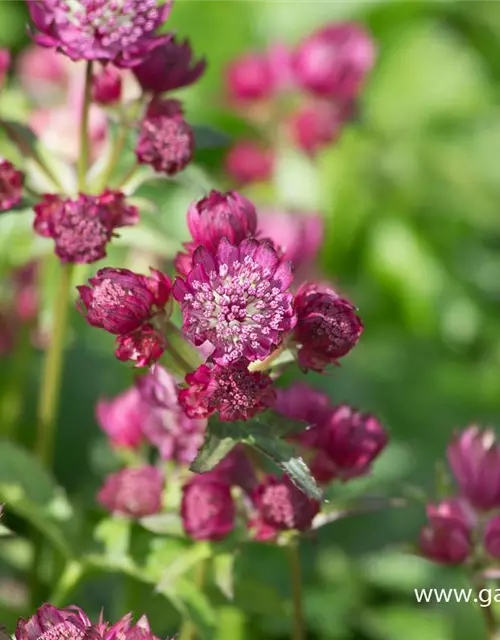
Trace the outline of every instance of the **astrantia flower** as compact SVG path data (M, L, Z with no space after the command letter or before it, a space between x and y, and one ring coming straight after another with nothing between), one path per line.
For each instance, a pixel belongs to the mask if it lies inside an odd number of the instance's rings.
M151 466L144 466L135 468L127 468L108 476L98 495L98 501L112 513L118 513L137 518L158 513L162 507L161 501L164 484L164 476L160 470Z
M189 339L198 347L207 340L215 346L213 356L219 364L228 364L244 357L251 361L265 358L280 342L286 333L292 329L295 323L292 301L293 296L287 291L293 279L290 263L280 261L275 249L268 243L246 238L237 248L223 238L215 254L203 247L196 249L193 258L193 267L186 279L177 278L173 287L173 295L180 303L184 321L183 328Z
M134 67L133 71L143 90L155 93L162 93L190 85L200 78L206 68L206 63L204 59L193 61L193 55L189 41L179 42L173 37L168 41L152 49L142 63Z
M192 160L194 148L194 134L188 123L184 120L181 105L177 100L162 100L157 98L151 102L141 123L136 148L138 163L152 166L156 171L172 175L182 170Z
M139 376L136 381L136 387L143 401L152 408L159 409L173 409L178 407L178 389L176 380L165 368L160 365L155 365L147 375Z
M274 165L274 155L273 151L262 146L263 145L250 140L243 140L235 143L228 153L225 159L225 169L229 176L239 185L245 185L269 180L272 176Z
M139 390L133 387L129 389L110 400L104 399L100 400L96 407L96 413L97 423L108 436L113 446L134 449L138 447L143 440L142 425L144 414L144 404Z
M168 17L172 0L160 3L156 0L31 0L28 4L31 17L38 32L33 37L37 44L47 47L55 47L73 60L91 60L110 61L120 67L129 67L140 63L150 51L161 43L169 40L170 35L155 36L155 31Z
M230 486L213 474L202 474L194 477L184 485L181 506L181 514L184 531L192 538L198 540L220 540L229 534L234 527L235 507L231 492Z
M336 105L324 102L316 102L301 107L292 117L290 121L290 130L292 139L299 148L307 154L314 157L318 151L336 141L340 134L345 120L342 112Z
M467 559L472 550L472 529L474 525L473 515L466 504L457 499L445 500L437 505L428 505L427 510L428 523L423 529L420 536L420 548L423 555L433 561L443 564L461 564Z
M278 389L274 407L276 411L291 419L298 420L302 420L310 426L318 426L323 424L329 417L332 411L332 406L329 398L325 393L307 385L302 383L297 383L286 389Z
M145 615L141 616L135 625L132 622L132 614L127 614L112 626L106 625L102 625L102 640L160 640L157 636L152 633L148 619Z
M321 372L329 364L336 364L339 358L346 355L357 343L363 330L362 320L356 315L354 306L346 300L340 297L331 289L315 284L306 283L300 287L295 300L295 308L297 315L297 323L294 334L295 339L299 346L298 357L300 365L304 368Z
M102 69L99 73L94 75L92 79L92 100L97 103L105 106L114 104L120 100L122 88L122 81L120 73L115 69L108 67Z
M265 54L252 53L244 56L232 62L227 70L227 87L229 96L237 101L245 102L265 99L270 97L274 91L275 85L275 78L273 70L269 57Z
M21 201L24 179L23 174L15 168L13 164L6 160L0 160L0 212L9 210L16 206Z
M145 367L150 366L157 362L163 354L167 346L166 338L153 325L146 323L134 332L118 336L116 340L117 347L115 351L115 355L117 359L124 362L129 361L136 362L135 367Z
M248 367L249 361L242 359L234 363L225 366L215 365L211 367L202 364L195 372L186 375L187 389L182 389L179 393L179 401L187 415L191 417L207 417L218 411L222 421L247 420L272 405L275 399L275 393L272 381L268 375L258 372L249 372Z
M30 619L19 619L16 629L15 636L17 640L100 640L100 635L97 628L93 625L84 612L76 607L69 607L65 609L59 609L49 604L43 604Z
M94 262L106 256L106 245L115 234L116 228L135 224L138 220L138 211L136 207L127 205L121 192L106 191L98 196L82 194L75 200L63 199L54 195L45 195L43 201L34 207L35 214L34 229L41 236L54 238L55 244L55 253L62 261L79 264Z

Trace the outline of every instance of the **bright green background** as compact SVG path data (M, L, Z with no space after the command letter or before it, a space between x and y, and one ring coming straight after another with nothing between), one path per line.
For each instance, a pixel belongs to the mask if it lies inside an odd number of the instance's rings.
M238 135L245 127L223 109L220 91L224 64L237 54L279 39L292 44L325 21L358 19L371 30L379 48L379 61L363 100L360 122L349 128L338 145L321 155L314 171L287 155L275 190L282 201L324 211L327 229L321 265L358 305L366 327L361 343L332 377L310 376L311 382L328 390L335 401L348 401L363 410L375 412L390 430L392 443L378 465L371 487L397 496L406 483L419 483L432 492L434 467L454 429L472 422L496 424L500 408L500 109L500 3L475 1L397 2L315 2L311 0L266 2L177 0L169 24L191 39L195 51L208 57L209 68L202 80L185 94L189 118ZM316 538L304 545L303 556L307 581L306 608L311 639L334 640L468 640L482 637L480 616L472 605L416 606L412 589L427 586L464 586L459 571L440 569L394 549L416 538L424 513L417 507L362 516L324 527ZM72 494L91 505L99 477L89 475L88 459L98 435L92 408L98 395L110 395L123 388L131 373L110 356L111 341L90 329L74 314L74 338L65 375L58 445L57 476ZM239 573L252 584L238 596L238 607L248 612L246 619L234 608L223 611L218 640L263 639L284 640L290 636L287 619L262 583L288 598L289 588L282 550L260 546L241 555ZM133 603L123 601L123 579L96 579L72 599L96 614L104 601L109 617L124 614L126 607L149 613L158 634L174 631L176 622L164 601L135 586ZM20 48L26 39L22 2L0 2L0 42ZM158 225L183 237L182 226L173 223L183 216L186 195L173 194L165 203ZM29 443L37 375L34 364L27 369L24 438ZM0 255L6 265L19 261L4 222L0 224ZM11 617L0 609L0 622Z

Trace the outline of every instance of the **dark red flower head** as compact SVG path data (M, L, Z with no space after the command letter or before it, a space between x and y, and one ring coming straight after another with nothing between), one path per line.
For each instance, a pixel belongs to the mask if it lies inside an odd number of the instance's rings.
M231 98L239 102L246 102L266 99L272 96L275 89L275 79L273 66L268 55L264 54L253 53L244 56L234 61L228 66L226 78L228 93Z
M24 181L24 177L22 173L15 168L13 164L6 160L0 160L0 212L7 211L13 208L21 201Z
M138 163L152 166L158 172L162 172L168 175L174 175L186 167L192 159L194 150L194 135L192 129L184 119L180 103L175 100L163 100L156 97L150 104L140 127L136 148Z
M305 369L310 369L321 372L329 364L336 364L339 358L346 355L357 343L363 330L362 320L356 315L354 306L346 300L340 297L332 290L316 284L306 283L299 288L295 300L295 307L297 318L294 337L299 346L298 357L300 365Z
M274 154L272 150L265 148L262 144L249 140L242 140L235 143L229 151L225 159L225 169L229 176L239 185L246 185L258 182L264 182L271 179L274 167Z
M115 69L111 67L104 67L99 73L94 75L92 79L92 100L97 103L104 106L116 104L120 99L122 90L122 81L120 73Z
M96 626L93 626L90 620L82 610L76 607L69 607L65 609L59 609L49 604L43 604L30 619L20 618L17 624L15 635L17 640L101 640L101 636Z
M132 69L143 90L157 94L162 93L190 85L200 78L206 68L206 63L204 59L193 61L193 54L188 40L179 43L174 37L151 50L143 62Z
M219 540L227 536L234 529L235 507L229 484L222 481L214 474L202 474L194 477L184 485L181 506L181 514L184 530L191 538L198 540Z
M136 518L153 515L162 510L162 495L164 484L164 477L161 471L155 467L148 466L133 468L127 468L108 476L103 487L98 492L98 501L112 513L118 513Z
M472 529L475 523L473 514L466 504L457 499L445 500L437 505L428 505L427 510L428 523L423 529L420 536L420 548L423 555L429 559L442 564L461 564L468 558L472 550Z
M136 207L127 205L121 192L107 190L99 196L80 194L77 200L63 199L54 195L45 195L43 201L34 207L35 214L34 229L41 236L54 238L55 244L55 252L62 262L81 264L94 262L106 256L106 246L113 236L116 228L135 224L138 220L138 211Z
M167 340L160 331L147 322L134 332L118 336L116 340L117 347L115 351L115 355L117 359L124 362L129 361L135 362L135 367L148 367L156 363L162 356L167 346Z

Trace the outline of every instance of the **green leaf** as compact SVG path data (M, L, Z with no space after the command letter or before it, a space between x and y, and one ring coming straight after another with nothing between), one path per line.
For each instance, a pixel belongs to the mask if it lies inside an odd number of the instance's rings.
M184 616L191 620L198 632L199 637L203 640L212 640L216 625L216 611L207 598L199 588L191 582L186 579L181 579L172 584L163 586L159 592L167 598L182 616Z
M57 493L57 486L52 478L33 455L23 448L7 440L0 440L0 484L16 486L20 489L22 496L28 500L44 506L55 498Z
M253 421L264 428L265 434L269 437L277 437L275 438L285 437L298 434L304 431L308 426L306 422L289 418L270 409L256 415Z
M193 544L177 555L173 560L162 572L162 576L157 588L161 591L174 583L195 567L201 564L211 556L211 547L206 541Z
M235 557L234 552L227 552L225 553L218 553L213 559L213 565L214 579L215 583L221 592L228 600L234 600L235 582L234 578L235 562Z
M207 430L204 442L198 453L196 458L190 466L190 470L196 473L202 473L212 470L232 449L236 443L232 438L220 438L209 430Z
M246 612L261 615L278 615L284 611L284 599L273 586L259 582L253 581L248 578L236 581L234 601L234 605L238 608Z
M195 148L199 150L204 149L215 149L227 147L231 141L230 137L224 133L205 125L194 125L192 128L194 133L195 143Z

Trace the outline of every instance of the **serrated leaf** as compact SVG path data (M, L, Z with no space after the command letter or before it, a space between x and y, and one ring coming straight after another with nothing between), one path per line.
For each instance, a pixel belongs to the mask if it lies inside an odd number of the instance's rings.
M200 150L203 149L214 149L227 147L231 141L230 137L224 133L205 125L192 125L195 141L195 148Z
M236 444L235 440L231 438L220 438L208 429L207 430L204 442L195 459L190 466L190 470L196 473L204 473L214 468L233 448Z

